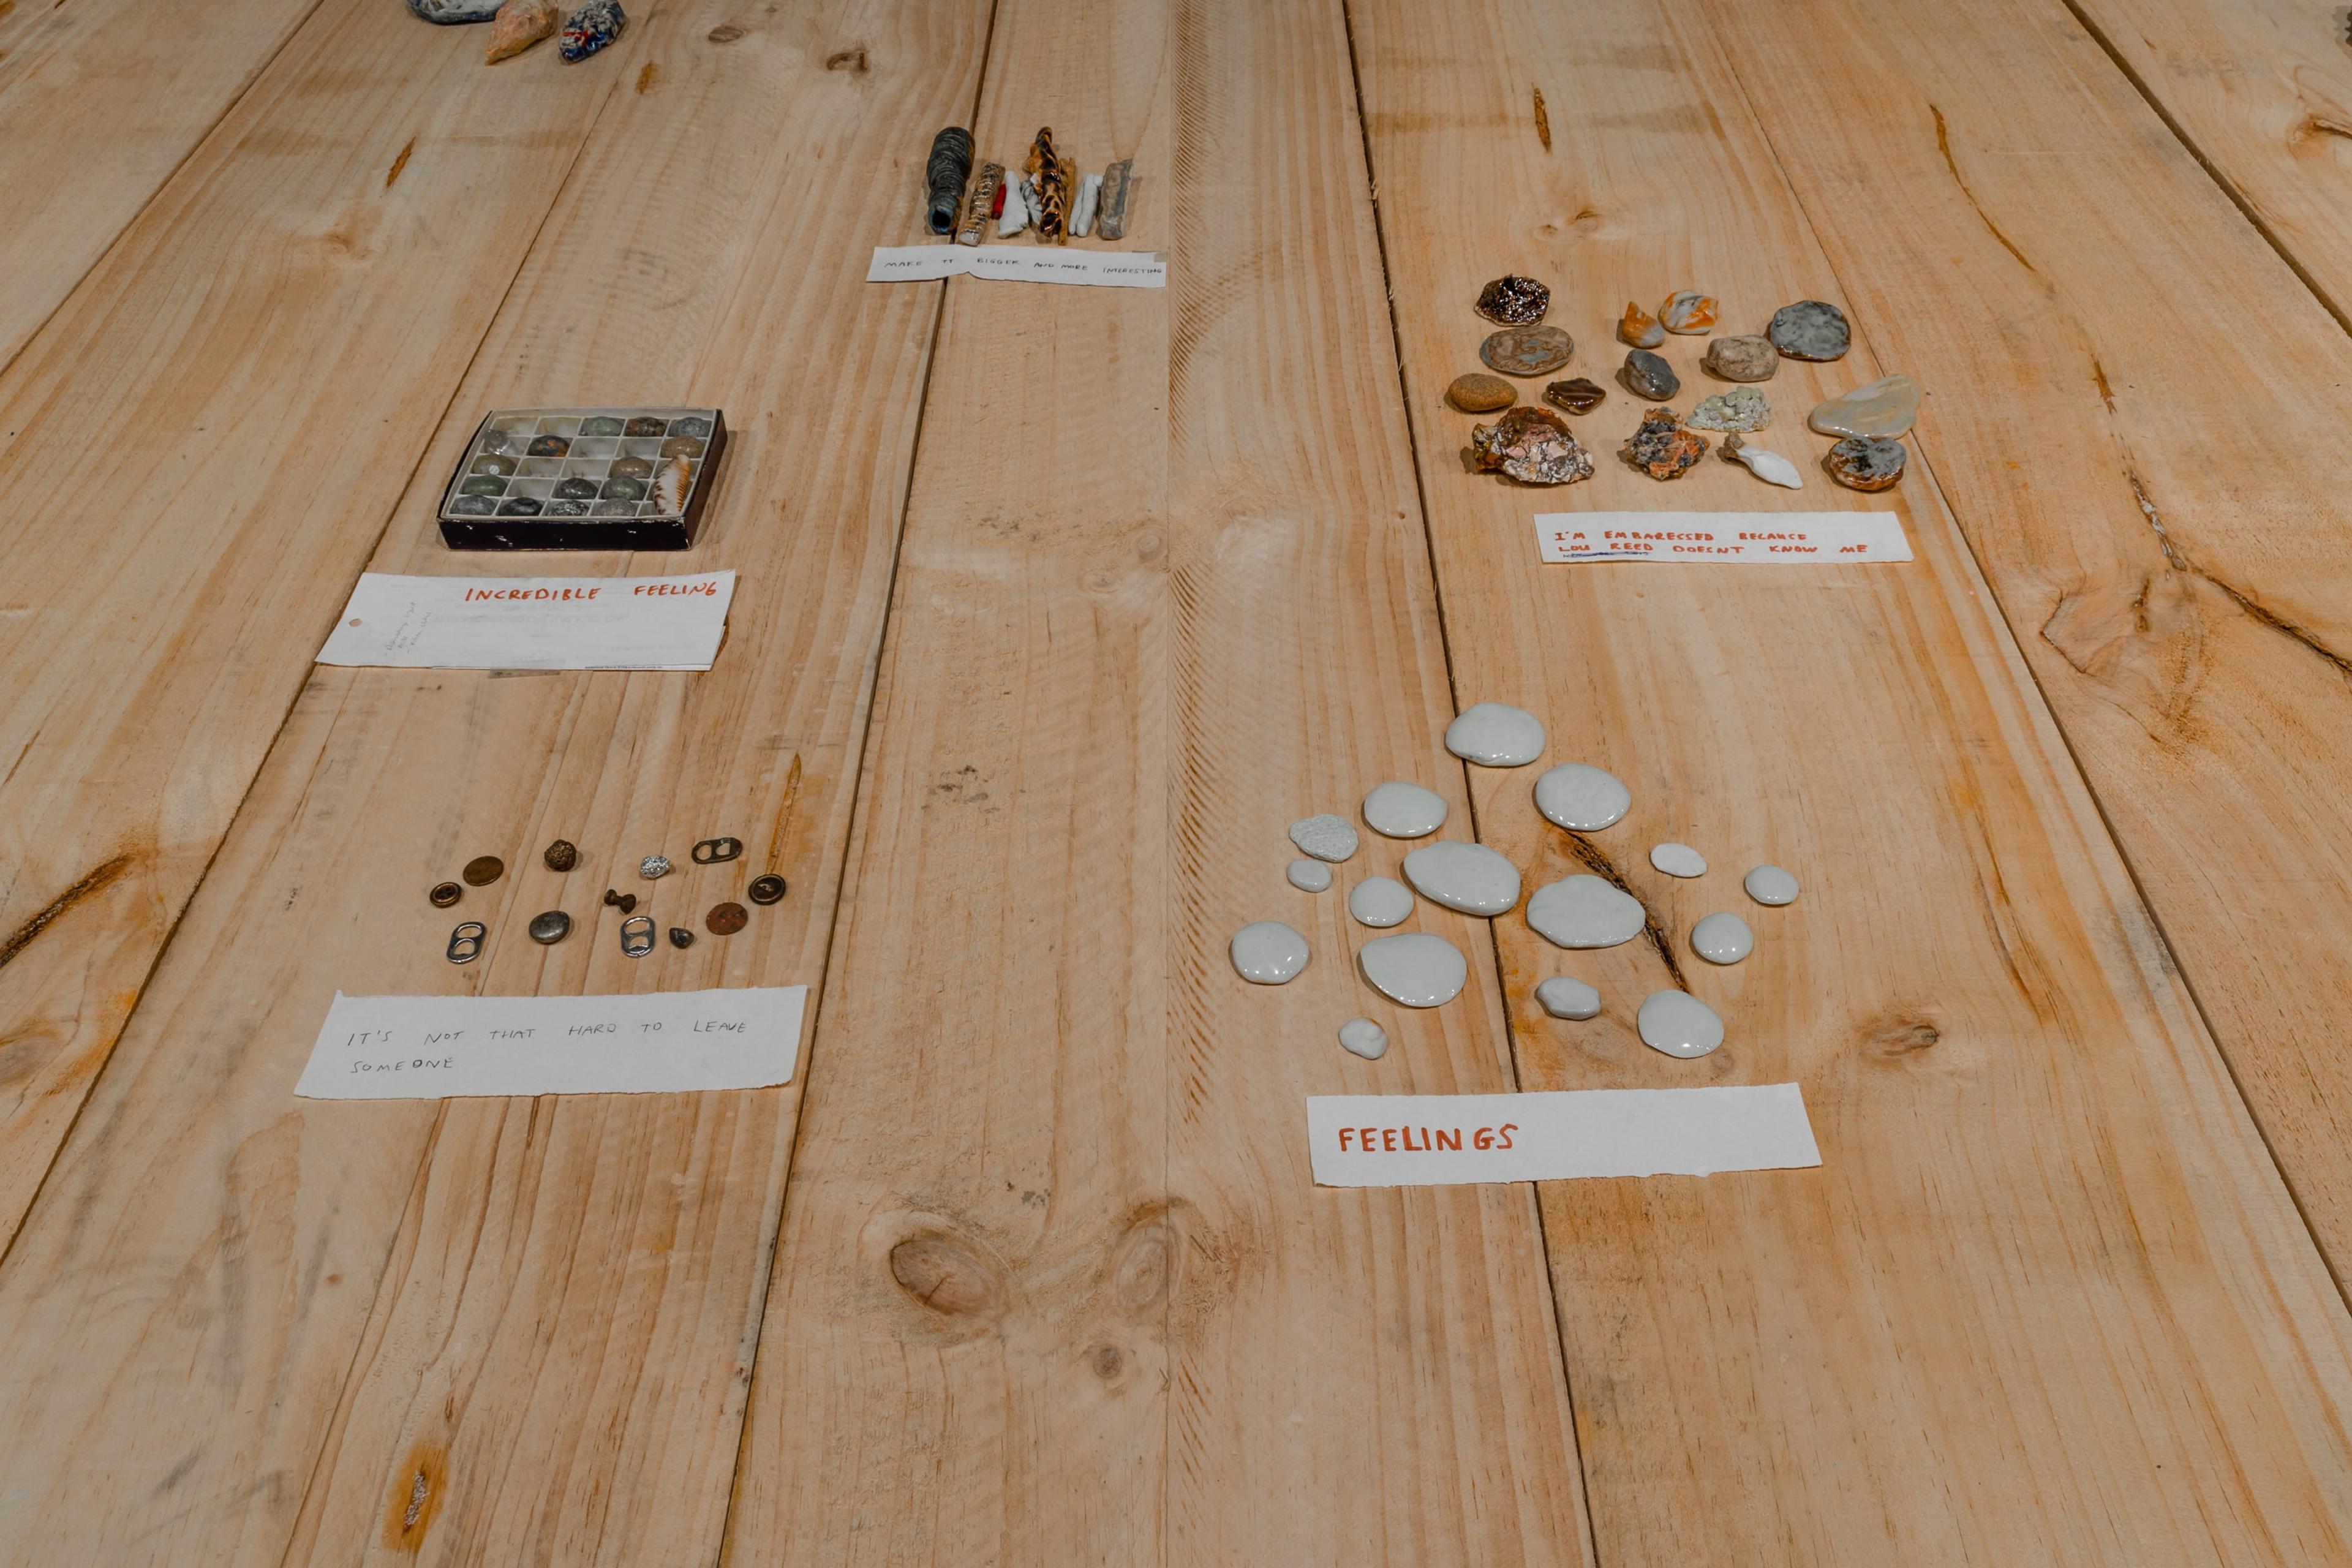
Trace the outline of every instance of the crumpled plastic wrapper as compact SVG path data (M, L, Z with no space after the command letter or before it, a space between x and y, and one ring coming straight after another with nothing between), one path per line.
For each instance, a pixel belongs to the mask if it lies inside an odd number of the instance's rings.
M1539 407L1525 405L1510 409L1496 425L1474 425L1471 443L1480 468L1499 471L1520 483L1547 486L1572 483L1591 477L1594 461L1559 414Z

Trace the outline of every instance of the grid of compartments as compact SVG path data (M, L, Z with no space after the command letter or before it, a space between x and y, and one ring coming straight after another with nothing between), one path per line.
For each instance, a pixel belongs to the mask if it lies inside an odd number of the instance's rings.
M443 513L450 517L677 518L684 514L701 477L717 412L710 409L618 408L499 411L484 422L444 500Z

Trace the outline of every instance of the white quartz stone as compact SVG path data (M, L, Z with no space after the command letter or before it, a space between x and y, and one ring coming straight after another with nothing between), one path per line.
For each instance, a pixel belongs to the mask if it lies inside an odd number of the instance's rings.
M1644 1043L1664 1054L1684 1058L1698 1058L1710 1053L1721 1045L1725 1032L1722 1018L1705 1004L1681 991L1669 990L1654 993L1642 1004L1637 1016L1637 1028Z
M1717 911L1705 916L1695 924L1690 937L1694 951L1711 963L1727 965L1739 963L1752 952L1754 939L1751 930L1739 916L1727 911Z
M1449 724L1444 742L1454 755L1486 767L1522 766L1538 759L1546 744L1545 726L1532 714L1517 707L1496 702L1481 702L1465 710Z
M1785 906L1798 899L1800 889L1798 881L1790 873L1776 866L1760 864L1747 874L1742 884L1750 898L1766 906Z
M1286 869L1286 879L1292 886L1305 891L1318 893L1328 890L1332 885L1333 874L1328 865L1319 860L1307 858L1298 858L1291 861Z
M1664 874L1684 879L1693 879L1704 876L1708 867L1704 857L1692 847L1676 842L1669 842L1654 846L1650 852L1649 859L1654 868Z
M1377 1060L1385 1053L1390 1040L1382 1027L1369 1018L1356 1017L1342 1025L1339 1031L1339 1043L1349 1052L1368 1060Z
M1502 914L1517 902L1521 887L1520 874L1507 858L1485 846L1452 841L1443 841L1420 847L1406 855L1402 867L1406 879L1423 896L1446 908L1465 913L1488 917Z
M1622 819L1631 805L1630 791L1618 778L1601 769L1580 763L1565 763L1551 768L1538 778L1534 786L1534 798L1540 814L1559 826L1580 832L1599 831Z
M1244 979L1258 984L1279 985L1293 980L1307 965L1309 952L1305 937L1284 922L1261 921L1244 927L1232 938L1230 952L1234 968Z
M1595 949L1617 946L1642 932L1647 917L1641 902L1598 876L1577 874L1540 888L1528 900L1527 917L1529 926L1557 945L1571 949Z
M1435 831L1446 819L1448 808L1444 797L1420 785L1391 780L1377 785L1367 795L1362 805L1363 819L1377 831L1391 838L1416 838Z
M1357 956L1364 977L1383 994L1401 1005L1419 1008L1436 1007L1458 995L1467 980L1467 963L1461 952L1443 937L1416 931L1376 938L1367 942Z
M1359 923L1374 928L1388 928L1399 924L1411 914L1413 905L1412 891L1402 884L1390 878L1374 876L1359 882L1348 895L1348 907L1350 914Z
M1548 1014L1558 1018L1582 1020L1596 1016L1601 1009L1601 1000L1597 988L1569 976L1553 976L1540 983L1535 992L1537 1000Z

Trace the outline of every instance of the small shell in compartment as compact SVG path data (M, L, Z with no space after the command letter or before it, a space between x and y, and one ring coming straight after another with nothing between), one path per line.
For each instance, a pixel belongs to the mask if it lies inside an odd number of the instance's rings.
M655 480L650 498L662 515L675 515L682 512L692 484L692 466L683 455L666 463Z

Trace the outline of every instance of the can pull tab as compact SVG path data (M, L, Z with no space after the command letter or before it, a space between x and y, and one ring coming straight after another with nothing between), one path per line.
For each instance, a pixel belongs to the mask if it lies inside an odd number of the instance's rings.
M656 944L656 922L649 915L636 915L625 920L619 929L621 949L625 955L633 958L640 958L652 952Z
M691 858L695 864L709 865L731 861L740 857L743 852L743 845L740 838L732 837L719 837L698 842L692 848Z
M459 923L452 931L445 956L453 963L462 964L473 962L479 956L488 931L484 923L476 920Z

